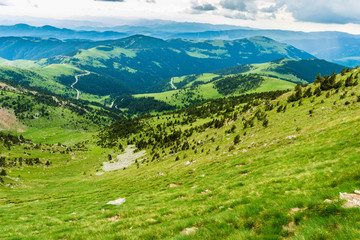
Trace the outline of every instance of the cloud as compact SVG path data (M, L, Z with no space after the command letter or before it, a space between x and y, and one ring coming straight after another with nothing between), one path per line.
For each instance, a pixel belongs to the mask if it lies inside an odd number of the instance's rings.
M282 14L287 13L290 17L289 21L294 20L300 22L308 22L333 24L360 23L360 15L357 13L360 8L360 0L277 0L220 0L219 5L219 12L224 16L229 18L248 19L255 20L259 19L276 18Z
M3 1L0 0L0 6L8 6L11 5L7 2L9 1L4 0L6 1L2 0Z
M156 3L156 0L146 0L147 3Z
M217 9L214 5L207 3L206 4L200 5L193 5L192 8L193 10L200 11L212 11Z
M235 10L242 11L246 11L247 9L246 1L244 0L221 0L220 3L220 4L224 9Z
M339 24L354 23L360 23L360 17L358 11L360 8L360 2L357 0L334 0L330 1L326 0L300 0L302 1L294 0L283 0L281 2L297 21L311 22L322 23L335 23Z

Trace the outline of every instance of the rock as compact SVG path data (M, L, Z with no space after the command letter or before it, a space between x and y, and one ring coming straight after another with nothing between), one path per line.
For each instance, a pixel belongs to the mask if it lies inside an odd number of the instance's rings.
M169 187L171 188L176 187L180 187L182 185L176 184L170 184Z
M106 204L115 205L123 205L121 204L125 203L126 199L124 198L119 198L119 199L112 201L111 201Z
M287 136L286 139L292 139L298 137L295 135L289 135L291 136Z
M360 207L360 195L357 193L349 193L351 194L345 193L341 193L340 191L340 199L348 201L345 203L345 207L351 208L356 207ZM358 192L360 191L355 191Z
M211 192L210 190L206 190L200 193L203 195Z
M100 171L102 172L96 172L95 175L99 176L104 174L104 172Z
M197 227L194 227L190 228L186 228L180 233L184 234L189 235L195 232L198 228Z
M111 217L107 218L109 221L118 221L122 218L121 217L116 215L116 216Z
M187 165L191 164L192 163L188 161L184 164Z

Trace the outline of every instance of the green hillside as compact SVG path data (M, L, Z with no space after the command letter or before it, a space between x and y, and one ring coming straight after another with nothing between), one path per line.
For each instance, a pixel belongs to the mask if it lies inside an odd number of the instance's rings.
M201 74L197 75L191 75L177 78L173 78L173 85L179 87L179 89L157 93L141 94L134 95L135 98L152 98L180 108L186 106L188 106L209 100L229 96L236 96L251 93L275 91L282 91L292 89L296 85L295 83L272 77L257 75L259 74L228 75L222 76L214 74ZM121 98L119 98L115 103L115 105L120 104Z
M331 75L334 71L340 73L344 66L323 60L315 59L298 60L284 59L279 59L267 63L261 64L256 64L242 65L229 68L221 70L214 71L214 73L221 74L227 74L250 73L255 73L274 77L294 82L306 83L311 83L315 80L314 76L315 76L319 73L322 75Z
M85 70L115 79L120 83L139 93L144 93L159 82L172 77L212 71L219 68L223 68L233 66L237 64L260 63L280 58L305 59L314 57L302 51L285 44L280 43L264 37L258 37L229 41L190 41L178 39L176 40L165 40L139 35L114 41L106 45L100 46L86 50L79 50L60 56L46 59L45 64L57 64L61 63L70 64L79 68Z
M13 130L20 132L29 132L41 130L46 136L48 129L66 129L70 131L75 130L97 130L113 122L122 118L123 114L119 111L115 109L104 109L101 104L87 102L82 100L78 101L71 99L65 98L59 95L55 95L37 88L33 88L21 85L13 81L5 80L0 80L0 108L2 112L2 118L0 121L0 129ZM10 126L17 126L14 129Z
M316 82L305 87L298 85L294 91L286 93L261 93L218 99L180 111L159 116L124 120L110 126L94 136L65 136L60 144L54 144L53 139L32 141L2 132L0 138L1 151L0 216L0 238L5 239L287 239L356 239L360 237L358 224L360 209L339 198L339 193L353 193L359 186L359 120L360 94L358 68L340 75L318 78ZM118 154L121 160L124 147L128 155L142 156L133 164L114 171L103 171L103 167L115 161ZM136 153L129 153L128 143L136 145ZM122 198L122 205L111 205L107 203ZM34 131L27 138L38 136Z

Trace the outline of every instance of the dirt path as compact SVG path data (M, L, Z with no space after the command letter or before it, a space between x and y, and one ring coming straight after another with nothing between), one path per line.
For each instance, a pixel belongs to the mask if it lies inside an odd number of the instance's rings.
M127 167L134 163L136 159L143 157L146 153L146 151L142 151L134 153L135 147L134 145L130 145L125 149L125 153L118 155L116 159L110 162L103 162L103 168L102 166L103 171L107 172L108 171L112 171L120 169L122 169L125 167Z
M115 100L113 101L112 102L110 106L110 108L112 108L114 104Z
M85 76L90 74L89 70L88 72L87 70L86 73L78 75L75 75L75 82L71 85L71 89L72 87L75 91L76 89L77 95L76 99L78 100L79 99L80 91L75 88L74 85L77 84L78 80L79 82L79 77Z
M173 81L174 79L175 78L171 78L171 82L169 83L171 83L171 87L175 90L178 88L174 85Z

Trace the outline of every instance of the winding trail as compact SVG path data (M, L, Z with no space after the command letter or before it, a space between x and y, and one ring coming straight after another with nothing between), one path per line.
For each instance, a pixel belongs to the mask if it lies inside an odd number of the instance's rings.
M90 74L89 70L88 72L87 70L86 73L77 75L75 75L75 82L71 85L71 89L72 87L75 91L76 89L77 95L76 99L78 100L79 99L80 91L75 88L74 85L77 84L78 80L79 82L79 77L85 76Z
M169 83L171 83L171 87L175 90L178 88L174 85L173 81L174 79L175 78L171 78L171 82Z

